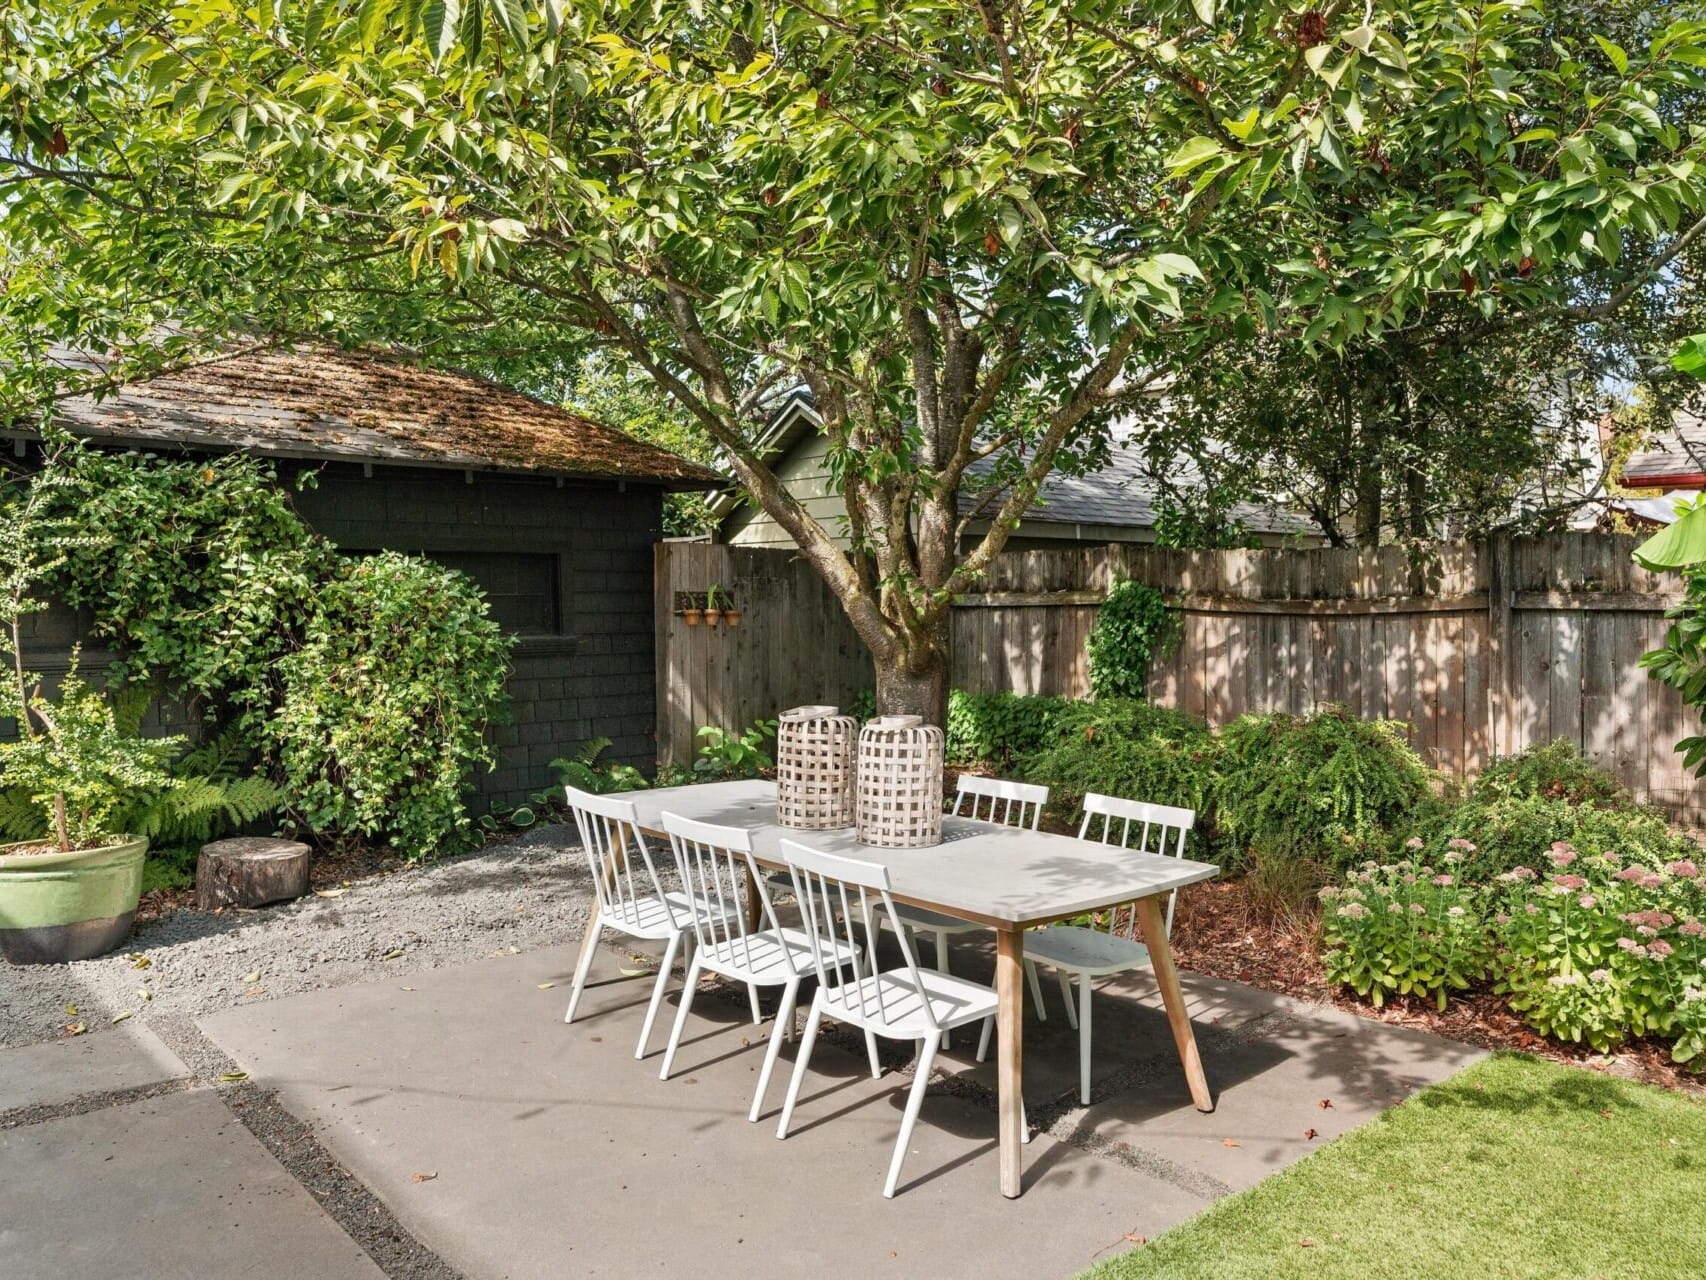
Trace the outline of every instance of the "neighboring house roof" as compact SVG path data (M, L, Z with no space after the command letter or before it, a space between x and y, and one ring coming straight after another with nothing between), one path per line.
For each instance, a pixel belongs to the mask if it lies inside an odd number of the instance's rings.
M1621 483L1628 488L1706 488L1706 403L1698 403L1676 411L1668 428L1655 432L1651 445L1630 457L1622 469Z
M641 481L678 489L705 489L727 483L713 471L609 427L480 377L425 368L398 355L309 347L245 350L131 383L99 399L88 394L59 402L53 421L79 435L123 444L245 450L270 456ZM98 372L100 363L86 358L74 362Z
M1027 524L1039 523L1144 528L1154 527L1159 516L1160 488L1147 472L1141 450L1123 447L1117 437L1107 466L1078 476L1054 472L1044 482L1035 501L1023 518ZM1314 523L1302 514L1267 505L1240 502L1228 514L1255 535L1311 535L1320 533ZM962 513L974 507L978 498L972 495L961 495ZM1180 485L1188 490L1193 478L1181 472Z
M1051 474L1023 518L1023 526L1096 526L1114 528L1153 528L1158 517L1159 487L1144 471L1142 455L1136 450L1119 448L1117 441L1109 465L1082 475ZM774 462L817 433L822 426L808 392L799 389L782 401L758 443L759 454ZM1255 535L1315 535L1320 532L1312 521L1298 513L1263 505L1238 504L1230 514ZM728 490L711 501L713 515L725 517L741 504L741 494ZM961 514L975 513L982 494L961 493ZM992 464L980 461L971 468L972 474L986 474ZM1181 481L1188 488L1188 476Z

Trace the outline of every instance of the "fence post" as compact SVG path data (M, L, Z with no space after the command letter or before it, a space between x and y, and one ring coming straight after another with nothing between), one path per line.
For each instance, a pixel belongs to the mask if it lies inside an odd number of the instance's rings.
M1488 610L1488 629L1490 649L1487 700L1487 728L1491 754L1495 756L1513 754L1514 718L1511 705L1516 693L1514 638L1515 546L1510 534L1496 534L1486 542Z

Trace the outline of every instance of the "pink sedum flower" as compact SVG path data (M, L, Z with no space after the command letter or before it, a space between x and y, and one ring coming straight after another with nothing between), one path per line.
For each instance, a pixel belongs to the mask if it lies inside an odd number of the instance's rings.
M1667 863L1665 869L1671 874L1680 878L1689 879L1697 878L1699 874L1699 869L1696 863L1690 859L1685 859Z
M1667 958L1674 953L1673 947L1667 942L1662 939L1655 939L1648 943L1646 948L1649 955L1658 958Z

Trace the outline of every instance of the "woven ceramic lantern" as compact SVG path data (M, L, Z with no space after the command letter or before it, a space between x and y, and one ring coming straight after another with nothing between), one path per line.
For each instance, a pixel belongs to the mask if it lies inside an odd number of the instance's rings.
M887 716L871 721L860 731L858 748L857 837L860 843L889 848L922 847L941 843L944 736L940 728L923 724L919 716Z
M855 753L858 736L858 722L851 716L839 715L836 706L803 706L780 713L777 734L778 825L807 830L839 829L854 826Z

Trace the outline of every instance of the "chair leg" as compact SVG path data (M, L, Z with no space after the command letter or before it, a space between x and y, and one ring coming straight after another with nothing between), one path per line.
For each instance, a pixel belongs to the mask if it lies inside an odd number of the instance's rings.
M791 1028L800 980L795 976L786 983L782 995L777 1020L774 1025L749 1114L749 1122L756 1122L762 1109L763 1102L780 1050L783 1027Z
M927 1037L924 1050L919 1060L883 1193L886 1199L893 1197L902 1165L922 1103L941 1037Z
M762 1021L762 1016L757 984L747 983L753 1025L759 1025Z
M1072 976L1067 970L1058 970L1059 983L1066 1010L1066 1016L1070 1027L1076 1030L1079 1026L1079 1018L1075 1010L1075 994L1072 987Z
M676 1052L701 974L700 957L696 956L686 975L686 981L678 1011L674 1021L660 1072L660 1079L668 1080Z
M636 1060L643 1059L646 1055L657 1013L662 1001L665 989L671 977L675 956L683 936L678 932L670 936L663 956L643 1023L635 1053Z
M808 1018L778 1125L777 1138L786 1139L797 1098L816 1038L822 1015L822 1005L819 998L814 997L813 1005Z
M593 916L588 925L589 933L583 944L574 975L570 999L564 1019L565 1023L572 1022L589 974L593 958L597 949L596 939L602 927L602 910L595 907Z
M994 1017L990 1016L983 1020L976 1057L976 1061L983 1062L987 1060L987 1054L992 1038L995 1021Z
M1037 967L1034 961L1026 960L1025 966L1032 996L1039 1022L1047 1021L1046 1005L1044 1001Z
M865 1038L873 1080L881 1077L881 1069L875 1033L866 1028Z
M1081 1103L1086 1106L1090 1105L1091 1085L1091 1030L1092 984L1090 975L1084 973L1080 976L1079 1009L1080 1093Z
M936 954L936 966L938 971L944 975L951 976L948 946L948 934L944 931L937 931L934 935ZM943 1050L951 1049L951 1034L944 1031L941 1038Z

